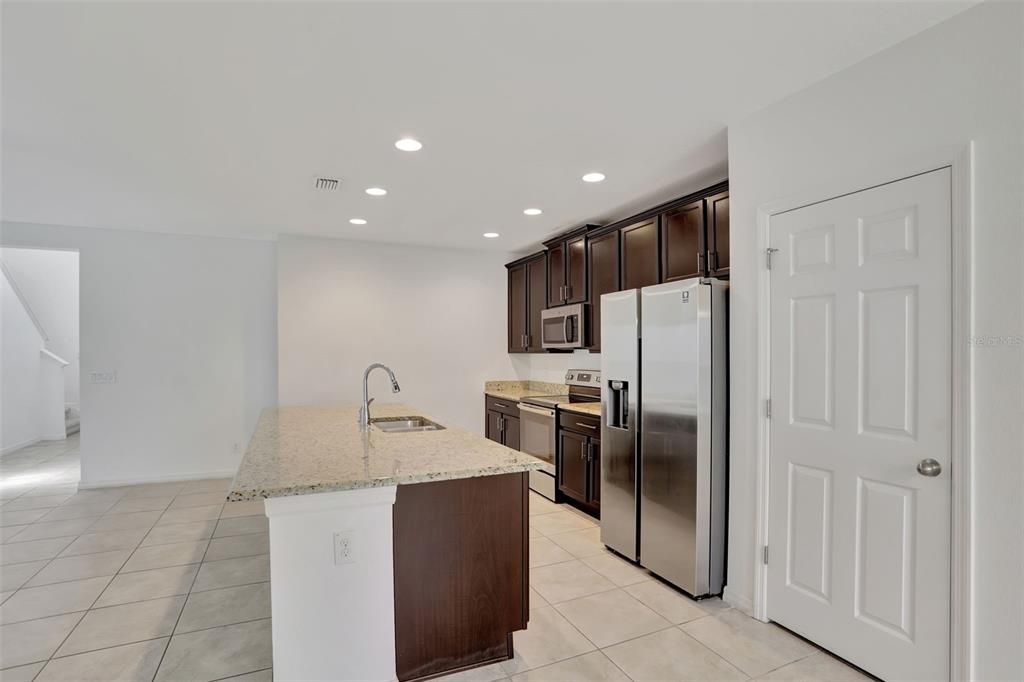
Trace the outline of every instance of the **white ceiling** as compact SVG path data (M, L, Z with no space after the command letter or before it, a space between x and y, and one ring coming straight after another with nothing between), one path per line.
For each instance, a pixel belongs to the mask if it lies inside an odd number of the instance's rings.
M729 123L961 11L971 2L474 3L394 2L2 3L2 218L13 221L253 237L289 233L504 250L522 249L560 229L614 218L726 176L726 128ZM425 146L419 153L400 153L392 144L402 135L416 136ZM342 186L331 194L312 189L315 176L339 177ZM579 176L594 169L608 174L605 183L584 185ZM388 197L372 198L362 191L373 184L389 189ZM539 206L545 214L530 219L521 212ZM350 217L367 218L367 226L348 225ZM481 239L484 231L500 231L501 239Z

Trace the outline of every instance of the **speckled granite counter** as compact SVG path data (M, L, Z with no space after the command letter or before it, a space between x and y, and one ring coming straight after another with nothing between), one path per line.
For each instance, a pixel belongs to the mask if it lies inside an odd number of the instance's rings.
M509 380L505 381L485 381L485 394L494 397L514 401L518 401L525 396L550 395L560 395L568 393L568 386L564 384L535 381Z
M578 402L576 403L567 403L559 405L559 409L565 411L600 417L601 413L601 402Z
M357 422L358 407L289 407L264 410L232 484L228 499L236 501L395 485L523 472L541 468L538 460L466 431L449 427L441 431L386 433L372 427L366 432L361 431ZM375 404L371 408L372 417L418 416L431 417L422 410L399 404Z

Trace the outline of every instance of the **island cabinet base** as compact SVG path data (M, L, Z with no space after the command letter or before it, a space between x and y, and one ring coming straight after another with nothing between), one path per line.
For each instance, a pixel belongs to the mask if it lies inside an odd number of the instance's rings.
M528 560L528 480L526 472L398 486L393 512L396 675L401 682L423 679L512 658L512 632L526 628L529 613Z

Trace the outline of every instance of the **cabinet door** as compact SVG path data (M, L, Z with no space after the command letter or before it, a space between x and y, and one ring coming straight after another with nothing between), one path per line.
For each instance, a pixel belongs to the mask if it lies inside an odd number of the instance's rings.
M659 283L659 257L657 219L652 218L621 229L621 285L623 290L638 288Z
M548 281L547 300L547 307L553 307L564 304L564 288L566 281L566 257L565 242L550 247L547 252Z
M526 263L527 296L528 304L526 336L527 335L526 352L542 352L541 325L541 315L546 306L546 285L545 258L541 256Z
M508 353L526 352L527 348L526 336L528 332L527 279L527 268L525 263L508 269Z
M491 410L486 410L486 416L485 435L487 439L500 443L502 443L502 422L503 416L501 413Z
M581 303L587 300L586 277L586 242L584 236L569 240L565 243L566 255L566 278L565 303Z
M676 280L704 276L706 272L706 254L704 214L704 201L699 200L669 211L661 216L662 248L662 281L666 282Z
M710 276L719 277L728 277L730 268L729 245L729 192L725 192L705 198L708 229L708 268Z
M590 487L589 502L596 507L599 507L600 503L601 459L600 444L600 439L590 438Z
M560 491L578 501L586 503L587 497L588 469L586 457L587 445L587 437L568 431L561 430L559 434L559 453L558 482Z
M510 448L518 451L520 448L520 419L517 417L504 416L504 433L503 431L504 440L503 444Z
M600 327L601 323L600 310L600 297L604 294L619 291L619 233L614 231L588 240L589 264L589 313L590 349L595 352L600 351Z

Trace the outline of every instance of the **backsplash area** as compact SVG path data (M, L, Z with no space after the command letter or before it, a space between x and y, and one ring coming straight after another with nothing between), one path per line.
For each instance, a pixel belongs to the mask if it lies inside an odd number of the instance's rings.
M568 369L600 369L600 354L583 350L569 353L547 353L513 354L509 355L517 379L560 383L564 381L565 374Z

